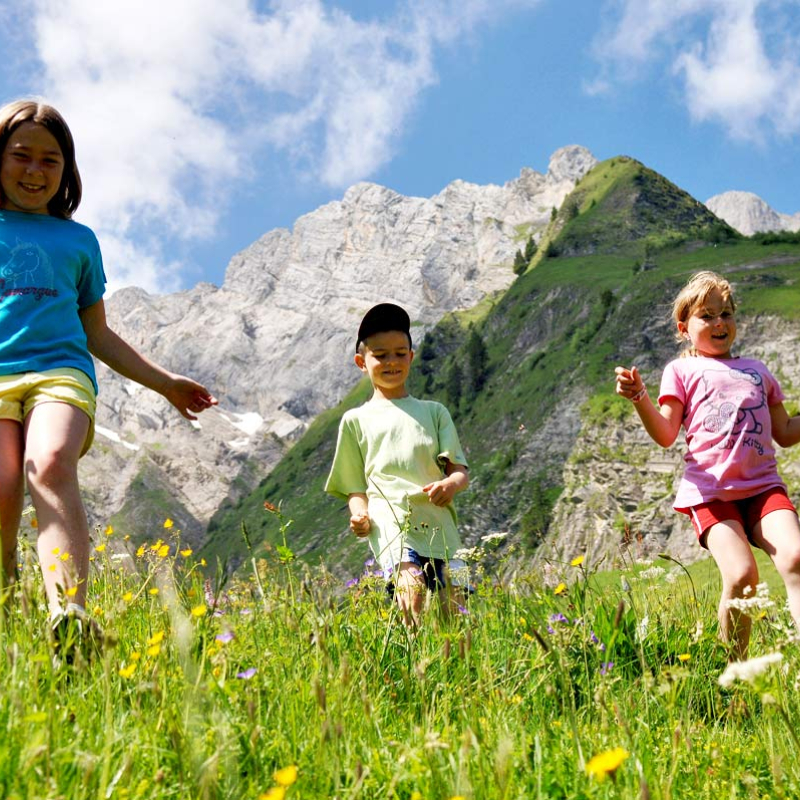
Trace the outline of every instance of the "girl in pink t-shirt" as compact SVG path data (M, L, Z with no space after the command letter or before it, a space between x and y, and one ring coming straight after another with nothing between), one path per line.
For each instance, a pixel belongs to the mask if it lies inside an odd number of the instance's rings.
M663 448L673 445L683 424L687 447L685 471L673 507L691 517L701 545L710 551L720 570L723 586L718 615L723 639L731 644L734 657L745 658L750 636L750 617L728 604L731 600L744 597L758 583L758 570L750 544L766 551L786 584L790 613L800 629L800 528L797 513L778 474L772 439L784 448L800 442L800 416L790 417L784 408L781 387L761 361L730 356L736 334L735 305L729 282L713 272L705 271L695 274L674 300L673 313L679 340L690 343L680 358L665 367L657 407L650 399L637 367L616 367L616 392L632 401L648 434Z

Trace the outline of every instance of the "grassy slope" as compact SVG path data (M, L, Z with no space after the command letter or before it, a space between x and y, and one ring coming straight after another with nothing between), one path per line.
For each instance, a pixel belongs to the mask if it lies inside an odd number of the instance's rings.
M666 303L691 273L702 268L716 269L736 279L743 314L773 313L792 318L800 317L800 247L793 244L765 244L733 238L698 203L637 162L625 158L602 163L587 175L564 205L549 234L557 250L604 250L600 253L561 257L542 257L503 294L460 317L452 314L439 324L420 349L410 387L414 394L442 400L453 410L470 462L473 489L459 500L459 513L466 530L488 524L514 530L527 511L541 520L560 492L558 466L543 460L539 468L520 469L516 461L538 426L572 392L590 396L585 413L629 413L612 393L613 365L625 360L625 348L648 349L642 334L667 315ZM341 413L366 399L370 388L362 382L340 406L321 415L257 491L235 506L222 509L211 522L205 556L232 556L234 565L247 553L239 529L245 520L256 549L281 543L277 518L263 511L263 501L282 502L285 516L295 521L287 537L292 550L312 563L321 560L345 572L357 572L367 547L355 545L346 532L346 509L321 491L332 457ZM467 339L472 330L479 331L488 353L487 381L473 397L466 387L457 401L447 383L455 362L467 369ZM720 237L727 242L718 246L686 236ZM564 210L572 203L580 209L578 215Z

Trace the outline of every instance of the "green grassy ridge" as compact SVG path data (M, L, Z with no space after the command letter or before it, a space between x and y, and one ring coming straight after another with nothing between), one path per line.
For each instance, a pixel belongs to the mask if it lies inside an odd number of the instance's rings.
M629 404L620 404L613 392L613 367L622 359L620 344L640 338L651 319L667 317L669 301L691 273L704 267L727 273L736 284L742 315L771 313L800 306L800 248L795 245L763 245L742 239L722 246L691 242L654 252L655 268L636 272L630 258L606 255L548 259L519 278L503 296L486 303L480 313L448 315L419 346L409 385L413 394L442 401L452 409L470 462L472 489L458 499L460 522L469 529L489 512L501 528L524 529L526 516L545 521L560 491L560 470L521 472L516 464L530 434L572 392L588 394L583 419L602 423L602 413L630 414ZM338 423L345 410L365 400L370 390L363 381L340 406L321 415L255 493L215 515L203 553L208 557L227 554L240 561L246 553L239 529L244 519L258 548L279 543L279 525L262 507L264 500L283 503L286 515L296 520L288 534L290 548L313 563L323 561L344 573L357 574L368 551L346 533L346 508L321 491L331 462ZM485 341L488 355L488 381L469 403L454 405L446 392L446 377L455 362L464 363L470 330L477 330ZM665 363L673 343L661 341L653 362ZM424 348L429 358L424 363L419 354Z

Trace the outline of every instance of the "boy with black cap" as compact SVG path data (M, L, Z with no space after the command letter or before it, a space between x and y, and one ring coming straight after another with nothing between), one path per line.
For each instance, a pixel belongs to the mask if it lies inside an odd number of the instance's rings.
M409 395L405 386L413 356L409 316L400 306L385 302L370 309L361 322L356 343L355 365L370 378L374 394L363 406L346 412L341 421L335 456L325 491L347 500L351 515L350 528L356 536L367 539L386 576L394 581L396 598L407 626L418 627L427 591L437 592L447 613L452 603L449 570L464 566L452 557L461 546L452 499L469 484L467 465L450 413L438 402L420 400Z

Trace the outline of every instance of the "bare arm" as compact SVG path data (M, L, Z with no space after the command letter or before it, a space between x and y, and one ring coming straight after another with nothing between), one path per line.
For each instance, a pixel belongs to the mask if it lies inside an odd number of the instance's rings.
M769 407L772 431L772 436L776 443L782 447L788 447L800 442L800 416L789 417L789 416L782 402Z
M429 501L438 506L444 506L451 502L455 495L468 487L469 483L468 469L463 465L457 464L447 461L445 467L445 478L431 483L423 487L423 492L428 493Z
M86 335L89 351L116 372L161 394L186 418L192 420L196 419L195 415L218 402L204 386L186 377L169 372L142 355L111 329L107 325L104 304L102 300L78 312Z
M348 506L351 514L350 521L350 528L353 533L360 538L367 536L370 532L371 526L371 522L368 511L368 502L367 495L363 493L353 493L348 496Z
M664 404L657 408L650 399L647 393L646 388L636 366L629 369L622 367L617 367L615 371L616 377L616 393L634 401L634 406L647 432L656 443L665 448L671 446L675 441L679 433L683 415L683 404L675 398L666 398Z

